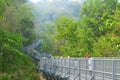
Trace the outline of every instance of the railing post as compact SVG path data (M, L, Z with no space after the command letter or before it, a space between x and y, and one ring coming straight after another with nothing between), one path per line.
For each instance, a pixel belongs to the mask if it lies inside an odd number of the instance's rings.
M112 80L115 80L115 61L116 60L112 59Z
M62 76L63 68L63 62L62 64L63 60L62 62L63 58L61 58L61 74Z
M80 57L78 60L79 64L78 62L79 70L78 68L79 72L79 80L81 80L80 75L81 75L80 72Z
M103 80L105 79L105 72L104 74L105 70L105 59L103 59L102 62L103 66L102 64L103 68L102 71L103 69Z
M69 80L70 78L70 58L68 58L69 64Z
M46 69L46 58L44 58L44 64L45 68L43 69Z
M75 64L76 66L75 61L75 57L73 60L73 69L74 67L73 71L74 69L73 76L75 76Z
M51 59L50 62L51 63L50 66L50 71L52 71L52 67L51 69L52 65L52 58L49 59Z
M88 74L87 73L88 69L87 68L88 64L88 60L86 59L84 60L86 61L85 68L86 68L85 72L86 76L85 74L85 79L87 80L87 76Z
M51 58L51 71L50 72L54 71L53 70L53 58Z
M93 57L93 69L92 76L93 80L95 80L95 59Z

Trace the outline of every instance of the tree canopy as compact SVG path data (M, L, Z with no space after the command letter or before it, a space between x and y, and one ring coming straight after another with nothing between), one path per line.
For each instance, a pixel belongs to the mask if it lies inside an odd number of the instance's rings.
M23 47L27 45L32 43L35 39L33 28L33 19L32 10L28 4L26 4L27 0L0 0L0 80L33 80L37 80L38 78L38 73L36 71L36 65L33 63L31 58L27 55L23 53ZM31 72L32 71L34 72ZM29 74L30 73L32 74Z
M46 38L49 38L49 43L51 40L52 44L47 46L50 46L48 47L54 50L50 50L50 52L56 55L69 56L76 57L80 56L81 57L87 56L85 55L90 54L93 56L102 57L109 57L114 56L112 57L119 56L120 54L120 35L119 27L120 25L120 16L119 11L120 13L120 7L119 9L120 3L117 1L119 0L84 0L80 9L79 15L77 20L72 17L64 16L59 16L59 18L55 21L54 22L54 30L52 26L51 28L53 29L52 33L48 32L49 33L44 35L50 35ZM55 36L53 37L50 36Z

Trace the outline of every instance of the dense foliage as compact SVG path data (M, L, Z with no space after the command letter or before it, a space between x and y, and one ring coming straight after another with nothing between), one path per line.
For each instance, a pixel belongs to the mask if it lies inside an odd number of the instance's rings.
M45 40L48 40L43 44L50 42L50 45L45 45L47 46L46 49L48 50L50 49L49 53L50 52L56 55L68 56L77 57L83 57L87 55L88 54L92 54L90 55L95 56L100 57L98 56L107 57L113 57L120 56L120 2L117 1L119 0L84 0L84 3L83 3L79 13L79 19L77 20L73 18L66 16L62 17L58 17L60 18L56 20L54 24L49 25L49 29L51 30L52 28L52 31L45 31L44 34L46 38ZM43 49L42 47L41 49Z
M16 34L5 32L1 30L0 31L0 36L1 34L0 39L0 80L24 80L25 78L25 80L29 79L27 80L32 79L37 80L38 76L36 70L35 64L33 64L31 58L27 55L23 54L21 50L22 50L21 47L22 38L21 37L19 34ZM29 74L30 73L32 74Z
M71 17L75 19L76 20L78 19L80 8L83 2L83 0L79 0L79 2L70 0L51 0L53 1L45 0L40 0L38 3L34 4L32 4L34 9L33 14L34 12L35 17L36 17L34 22L35 26L35 30L37 38L43 39L43 41L39 49L37 49L41 52L47 52L56 54L56 52L55 52L56 50L53 50L53 47L55 48L60 47L56 45L58 44L54 45L53 44L55 43L53 42L58 43L56 39L55 41L56 31L56 27L54 21L55 21L59 18L58 17L63 15L67 17Z
M32 60L29 56L24 54L22 51L23 46L24 46L33 42L34 38L33 26L32 19L32 14L31 10L27 4L26 3L25 4L26 0L0 0L0 80L38 80L38 72L36 70L36 64L34 64Z
M43 39L43 41L41 45L38 49L42 52L47 52L57 56L62 55L62 56L83 57L87 55L87 54L91 54L92 56L103 57L116 57L120 56L120 3L116 0L85 0L82 4L82 6L78 4L80 2L74 2L73 4L69 2L71 0L65 0L66 2L67 3L63 4L64 0L53 0L54 2L49 4L45 1L42 2L40 6L34 11L39 11L35 13L37 15L35 19L36 19L33 24L33 19L32 10L30 6L25 2L28 0L0 0L0 80L37 80L38 76L37 72L35 70L35 64L32 63L32 59L27 55L23 54L22 49L25 46L30 44L34 42L36 36L34 30L33 32L34 25L39 26L34 29L36 31L37 37ZM42 5L46 5L46 7L44 6ZM68 9L67 11L65 10ZM60 16L63 15L65 16Z
M60 35L62 40L63 38L64 40L64 45L61 46L61 51L62 49L64 55L65 54L72 56L84 56L88 54L90 54L94 56L105 56L103 57L110 56L119 56L120 54L120 29L119 31L120 25L120 21L119 16L120 16L119 12L120 12L119 6L120 4L116 2L118 1L116 0L104 0L106 1L98 0L86 0L82 6L82 8L80 14L80 18L77 24L73 21L71 23L71 19L68 18L67 21L64 17L61 21L58 21L59 24L57 24L58 29L58 36ZM114 2L114 6L113 4ZM59 25L60 24L62 25Z

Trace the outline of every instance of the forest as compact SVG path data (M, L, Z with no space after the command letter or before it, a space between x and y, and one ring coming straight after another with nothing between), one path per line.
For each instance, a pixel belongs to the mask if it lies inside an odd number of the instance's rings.
M33 20L32 8L27 3L26 4L27 0L0 0L0 80L38 80L38 76L39 76L38 72L36 70L36 63L32 63L34 62L28 55L23 53L23 49L25 45L26 46L32 43L35 39L35 34L33 29L34 25L32 20Z
M41 1L34 5L34 13L36 16L34 23L35 25L35 30L37 38L43 39L42 46L41 46L37 49L41 52L45 52L53 54L55 56L62 56L67 57L65 56L78 57L84 57L88 54L90 54L95 57L119 57L120 55L120 4L119 0L82 0L74 1L74 2L71 0L54 0L51 2L50 2L46 0L46 1L43 2Z
M90 54L94 57L120 57L120 1L118 0L74 0L51 0L53 1L45 0L41 0L37 3L33 3L28 0L0 0L0 80L39 80L39 74L36 70L36 64L34 60L29 56L23 52L23 48L26 46L30 45L39 39L42 39L42 43L37 49L38 51L42 53L43 52L52 54L54 56L59 56L68 57L66 56L75 57L84 57L88 54Z

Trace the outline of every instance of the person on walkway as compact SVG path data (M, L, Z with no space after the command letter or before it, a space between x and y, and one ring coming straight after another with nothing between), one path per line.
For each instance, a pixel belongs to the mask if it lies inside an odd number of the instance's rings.
M88 59L88 63L89 75L91 76L90 79L90 80L94 80L94 62L92 57L90 56L92 55L87 55L86 58Z

